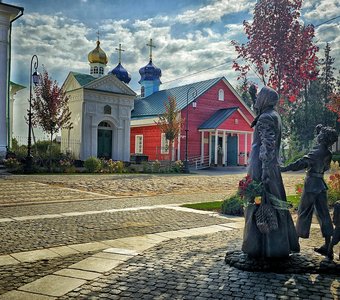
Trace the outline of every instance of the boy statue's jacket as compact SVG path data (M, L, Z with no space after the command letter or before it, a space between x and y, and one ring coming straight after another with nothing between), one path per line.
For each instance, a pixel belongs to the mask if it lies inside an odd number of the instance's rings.
M286 171L290 170L295 171L305 169L307 169L307 174L304 187L305 192L319 193L328 189L323 177L324 172L329 169L332 156L332 154L326 146L322 144L319 144L312 149L308 154L304 156L300 159L284 168Z

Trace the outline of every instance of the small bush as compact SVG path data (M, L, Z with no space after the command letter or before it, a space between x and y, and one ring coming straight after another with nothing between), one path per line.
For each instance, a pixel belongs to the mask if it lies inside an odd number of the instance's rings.
M328 186L329 187L328 192L328 203L331 207L332 206L339 200L340 200L340 173L337 173L333 174L329 177Z
M182 173L184 169L184 165L182 161L181 160L177 160L171 167L171 171L177 173Z
M243 202L240 197L236 194L224 200L222 206L222 212L223 214L239 216L243 216L244 213Z
M161 165L161 163L157 160L153 162L152 165L152 172L155 173L160 173Z
M125 171L124 164L122 161L114 161L111 159L107 160L102 160L101 164L102 166L102 167L101 171L105 173L122 173Z
M59 161L59 166L62 172L67 173L75 173L76 171L76 169L74 165L74 161L73 160L68 158L64 158Z
M287 201L294 210L296 210L298 208L300 201L301 197L302 196L298 194L296 195L288 195L287 197Z
M151 173L152 171L152 167L150 163L146 161L143 161L142 163L143 173Z
M16 158L7 158L9 159L4 159L3 162L4 166L10 170L13 171L17 171L21 169L22 165Z
M98 172L101 168L101 160L95 157L90 157L84 161L84 166L87 172L92 173Z

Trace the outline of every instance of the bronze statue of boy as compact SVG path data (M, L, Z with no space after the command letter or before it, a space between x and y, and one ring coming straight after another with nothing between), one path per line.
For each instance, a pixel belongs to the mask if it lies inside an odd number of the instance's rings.
M280 168L282 172L289 171L296 171L304 169L307 169L303 192L298 210L298 217L296 227L298 237L305 238L309 237L313 213L315 208L317 218L320 225L321 231L325 241L323 246L313 249L322 255L332 257L333 254L330 248L331 238L334 231L329 211L327 200L327 190L328 188L324 180L324 172L329 169L332 156L330 148L337 140L337 134L335 130L329 127L324 127L320 124L316 127L317 137L317 144L309 153L293 163L285 167Z

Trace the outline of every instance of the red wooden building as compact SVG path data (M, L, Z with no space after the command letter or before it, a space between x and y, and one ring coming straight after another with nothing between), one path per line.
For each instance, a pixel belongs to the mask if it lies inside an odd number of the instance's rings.
M230 84L224 77L207 80L165 90L158 91L160 82L158 77L158 85L148 92L146 90L147 86L142 84L142 97L135 100L134 109L131 114L131 123L130 146L131 153L148 155L149 160L168 160L170 154L174 160L185 160L185 148L186 140L185 135L186 121L188 125L188 158L191 164L229 165L246 165L252 143L253 130L250 125L254 118L254 114ZM180 112L180 118L186 119L181 133L175 141L172 155L168 152L167 142L164 135L155 123L159 115L165 112L164 102L168 101L168 96L175 96L177 107Z

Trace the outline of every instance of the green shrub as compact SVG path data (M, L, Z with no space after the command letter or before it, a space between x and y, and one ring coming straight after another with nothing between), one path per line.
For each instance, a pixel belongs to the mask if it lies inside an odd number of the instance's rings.
M62 172L67 173L75 173L76 171L76 169L74 165L74 161L71 159L66 157L66 158L59 160L59 168L60 168Z
M125 170L124 163L121 161L114 161L111 159L107 160L103 159L102 161L101 159L101 172L106 173L123 173Z
M294 210L297 210L298 207L300 202L301 197L302 196L298 194L296 195L288 195L287 197L287 201L291 206Z
M157 160L153 162L152 165L152 172L155 173L160 173L161 165L161 163Z
M152 167L151 163L147 162L148 161L143 161L142 163L143 173L151 173L152 171Z
M339 200L340 200L340 173L338 172L329 176L328 187L329 188L327 192L328 194L328 203L331 207L332 206Z
M184 165L182 161L180 160L178 160L174 162L175 163L171 165L171 171L177 173L182 173L184 169Z
M22 164L15 158L7 158L9 159L4 159L3 162L4 166L10 170L13 171L18 171L22 168Z
M243 216L244 213L243 202L240 197L236 194L228 198L223 201L222 208L222 213L225 214L230 215Z
M98 172L101 168L101 160L95 157L90 157L84 161L84 166L87 172L93 173Z

